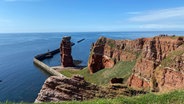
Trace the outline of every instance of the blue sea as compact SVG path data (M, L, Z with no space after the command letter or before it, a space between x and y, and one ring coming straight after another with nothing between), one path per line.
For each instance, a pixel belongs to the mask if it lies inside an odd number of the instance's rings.
M59 48L61 40L63 36L72 36L72 42L76 43L72 48L72 52L73 58L78 60L82 60L82 65L87 65L87 62L89 55L91 44L97 40L100 36L104 36L109 38L118 39L130 39L132 40L137 38L146 37L150 37L155 36L161 34L171 34L180 35L184 36L184 32L161 32L156 32L87 32L65 33L9 33L11 34L5 33L6 34L1 33L0 36L0 102L8 101L17 102L22 102L20 101L29 102L33 102L37 96L44 82L49 76L49 75L37 67L33 63L33 57L38 54L44 53L48 51L48 49L51 50ZM56 54L52 59L47 59L43 61L50 66L56 66L60 65L60 55ZM77 41L84 38L86 39L80 43L77 43Z

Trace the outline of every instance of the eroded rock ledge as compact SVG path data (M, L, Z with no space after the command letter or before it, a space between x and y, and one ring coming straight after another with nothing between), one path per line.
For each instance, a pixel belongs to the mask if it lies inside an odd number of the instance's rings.
M71 78L64 77L52 76L47 79L42 87L42 88L35 101L35 103L50 102L59 102L76 100L79 101L87 100L95 98L112 98L116 97L120 95L132 96L134 95L146 93L147 92L141 91L131 90L126 87L126 85L119 84L115 85L107 86L109 87L98 86L85 81L83 76L77 75L76 75Z
M99 98L112 97L117 95L117 93L112 91L112 90L101 87L98 86L87 82L83 79L85 78L79 75L76 75L72 77L74 78L60 77L56 76L52 76L47 79L42 87L42 88L39 94L38 95L37 99L35 101L36 103L45 102L59 102L64 101L79 100L79 101L91 99L96 98L94 97Z
M99 90L99 89L100 88L95 85L89 83L85 81L83 77L81 76L75 76L72 78L63 77L51 76L45 82L35 102L58 102L63 101L80 100L84 100L91 99L95 97L95 94L97 94Z

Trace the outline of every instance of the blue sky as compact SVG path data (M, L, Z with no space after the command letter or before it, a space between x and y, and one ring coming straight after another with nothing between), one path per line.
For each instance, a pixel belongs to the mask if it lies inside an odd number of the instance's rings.
M184 0L0 0L0 33L8 32L80 32L103 31L162 31L166 31L170 30L180 31L184 30Z

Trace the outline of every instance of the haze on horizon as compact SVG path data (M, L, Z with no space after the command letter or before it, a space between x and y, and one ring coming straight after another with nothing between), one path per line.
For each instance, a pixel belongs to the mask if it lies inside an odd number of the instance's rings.
M0 0L0 33L33 32L84 32L107 31L180 31L184 30L184 0L168 0L170 1L162 0L156 0L152 1L144 0Z

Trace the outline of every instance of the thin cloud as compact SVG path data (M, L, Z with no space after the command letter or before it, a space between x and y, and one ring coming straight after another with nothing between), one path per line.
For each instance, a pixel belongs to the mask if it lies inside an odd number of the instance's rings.
M129 21L136 22L149 22L163 20L168 19L179 18L183 18L184 16L184 7L180 7L176 8L164 9L160 10L152 11L143 12L137 15L135 14L136 15L130 18L129 17Z

